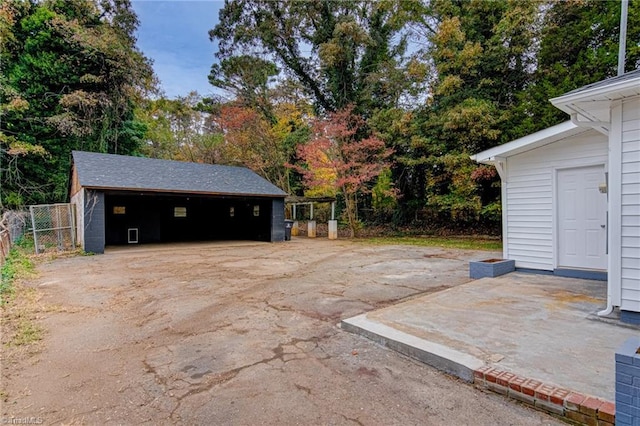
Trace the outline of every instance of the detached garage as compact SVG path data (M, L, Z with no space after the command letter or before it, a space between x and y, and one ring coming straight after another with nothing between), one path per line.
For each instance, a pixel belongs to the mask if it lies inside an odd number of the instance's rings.
M284 221L284 200L286 193L247 168L204 164L74 151L71 175L71 202L75 205L79 241L86 252L103 253L106 245L138 244L187 241L228 240L283 241L285 236Z

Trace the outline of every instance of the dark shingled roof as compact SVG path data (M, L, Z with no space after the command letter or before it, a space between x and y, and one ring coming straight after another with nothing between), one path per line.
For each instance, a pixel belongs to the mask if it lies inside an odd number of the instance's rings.
M630 80L640 77L640 69L636 69L636 70L628 72L624 74L596 82L576 89L566 93L561 96L562 97L569 95L575 94L580 92L607 86L612 84L619 83Z
M286 197L286 193L249 169L242 167L223 166L118 155L73 151L73 160L81 187L107 189L212 194L265 196L270 197Z

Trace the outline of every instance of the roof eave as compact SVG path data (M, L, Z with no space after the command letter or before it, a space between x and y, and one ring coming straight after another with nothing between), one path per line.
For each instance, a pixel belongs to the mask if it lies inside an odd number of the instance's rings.
M499 146L488 149L472 156L471 159L477 162L485 164L494 164L497 158L503 157L507 157L544 145L587 131L589 129L581 129L570 121L569 121L547 128Z
M82 188L90 190L107 191L139 192L173 194L190 195L188 194L199 195L222 196L245 197L281 198L285 198L289 195L285 193L281 194L268 194L229 192L219 192L197 191L174 190L164 189L142 188L133 188L113 187L107 186L85 185L81 184Z
M640 82L640 78L633 79L612 83L608 85L592 88L588 88L584 90L573 93L566 94L549 100L556 107L567 113L577 112L572 106L577 103L593 100L600 100L608 94L617 93L622 93L622 97L637 95Z

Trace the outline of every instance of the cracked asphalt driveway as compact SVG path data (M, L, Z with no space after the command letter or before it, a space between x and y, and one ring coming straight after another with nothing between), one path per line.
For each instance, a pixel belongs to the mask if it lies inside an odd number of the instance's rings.
M312 240L301 238L285 243L215 243L113 248L104 255L59 259L39 266L40 277L30 283L41 295L40 325L46 330L41 351L31 357L5 362L2 369L4 392L2 414L4 418L39 417L47 424L338 424L423 424L561 424L555 419L492 394L488 394L362 338L339 330L338 321L425 292L442 290L468 281L467 261L492 255L478 252L407 246L374 246L347 241Z

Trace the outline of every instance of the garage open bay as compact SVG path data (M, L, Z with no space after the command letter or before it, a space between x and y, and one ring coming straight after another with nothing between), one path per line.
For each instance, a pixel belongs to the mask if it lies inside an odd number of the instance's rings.
M204 424L496 424L555 424L557 420L492 394L485 393L355 335L339 330L338 321L403 299L468 282L467 260L487 257L487 252L400 246L373 246L345 241L296 239L278 244L252 242L183 244L113 248L102 255L59 259L39 266L40 277L29 284L41 294L40 325L46 330L41 351L27 359L12 355L3 362L4 417L41 417L46 424L152 424L181 423Z

